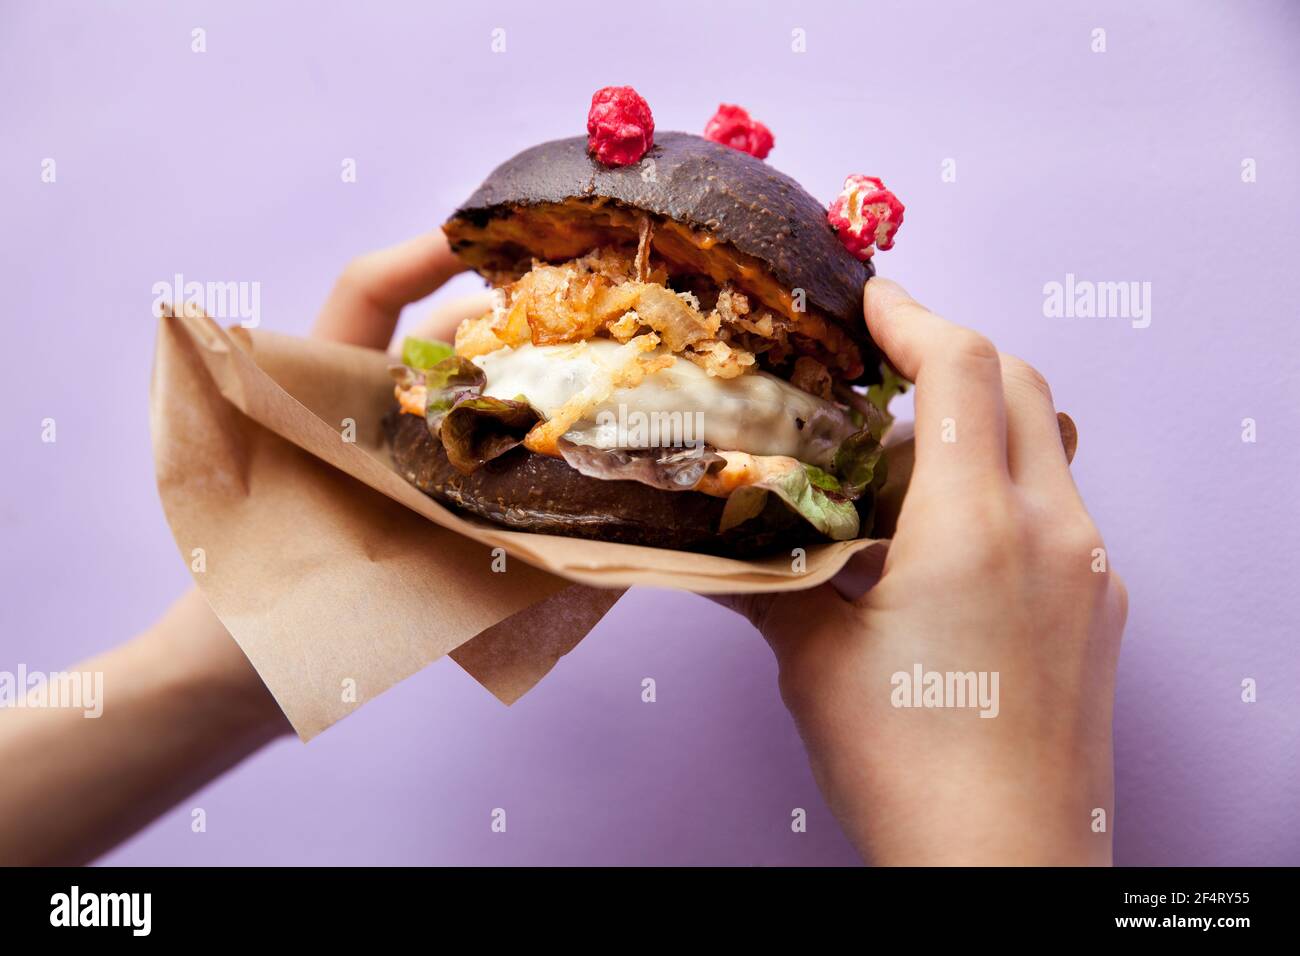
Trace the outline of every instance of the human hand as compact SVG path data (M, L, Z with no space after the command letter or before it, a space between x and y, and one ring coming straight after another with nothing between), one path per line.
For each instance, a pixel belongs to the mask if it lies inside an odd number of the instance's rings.
M864 857L879 864L1108 864L1113 800L1111 730L1116 664L1128 603L1123 583L1107 566L1103 543L1070 477L1048 384L1021 360L1000 354L987 339L930 313L893 282L876 277L866 284L864 309L870 333L899 371L916 384L916 464L882 573L874 587L851 601L829 584L799 593L728 598L766 637L778 658L780 690L807 747L816 780L836 816ZM980 717L980 707L896 707L913 699L909 682L918 663L924 672L987 674L985 689L996 687L996 716ZM1104 831L1094 831L1095 810L1104 810Z
M0 864L81 864L95 858L267 743L292 729L249 661L196 589L191 588L150 629L74 668L102 678L102 714L87 721L80 711L66 708L0 708L0 765L22 771L0 775ZM343 271L317 320L313 336L377 348L388 346L403 306L426 296L463 268L440 231L358 258ZM425 334L449 338L467 311L487 309L483 299L456 301L427 320Z

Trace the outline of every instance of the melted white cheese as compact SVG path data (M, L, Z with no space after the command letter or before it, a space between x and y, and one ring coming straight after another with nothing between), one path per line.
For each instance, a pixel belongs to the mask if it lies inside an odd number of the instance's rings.
M712 377L695 364L681 357L670 367L648 375L638 387L616 389L569 432L577 441L598 447L648 447L672 443L649 438L653 433L640 426L647 416L676 416L687 441L699 438L694 426L702 426L702 440L716 448L762 455L785 455L826 468L838 444L857 429L844 410L765 372L749 373L729 380ZM486 395L506 399L524 396L543 417L551 418L569 398L587 386L605 368L613 368L620 345L612 340L595 339L568 345L507 347L472 359L487 373ZM662 433L670 429L670 419L659 417L653 426Z

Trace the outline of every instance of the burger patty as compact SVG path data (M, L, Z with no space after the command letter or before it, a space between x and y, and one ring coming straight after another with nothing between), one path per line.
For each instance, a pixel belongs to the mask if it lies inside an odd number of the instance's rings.
M404 479L443 504L511 529L739 557L753 557L828 540L773 496L761 514L721 534L717 532L726 500L692 491L665 491L637 482L585 477L562 460L517 447L465 476L454 468L422 417L402 413L395 407L384 422L395 466Z

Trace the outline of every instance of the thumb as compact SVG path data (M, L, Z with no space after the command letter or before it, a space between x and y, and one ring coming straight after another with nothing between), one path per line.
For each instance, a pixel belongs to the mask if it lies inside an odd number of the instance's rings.
M711 600L734 611L747 619L767 641L779 660L783 660L820 617L846 603L837 591L827 582L804 591L774 593L768 592L708 595Z

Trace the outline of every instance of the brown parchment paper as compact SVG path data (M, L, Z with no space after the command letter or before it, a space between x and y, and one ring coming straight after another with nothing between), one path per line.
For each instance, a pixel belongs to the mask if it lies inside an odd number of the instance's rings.
M521 696L586 635L629 585L647 585L714 594L810 588L830 578L858 551L887 548L887 540L868 539L811 546L798 563L786 554L751 562L696 554L511 531L455 515L408 484L393 470L380 423L392 403L389 357L378 351L242 328L224 329L200 312L189 309L161 318L151 395L151 422L159 496L179 548L211 606L241 646L301 737L307 740L379 693L446 654L507 704ZM910 473L910 441L890 448L889 480L878 504L877 529L889 533Z

